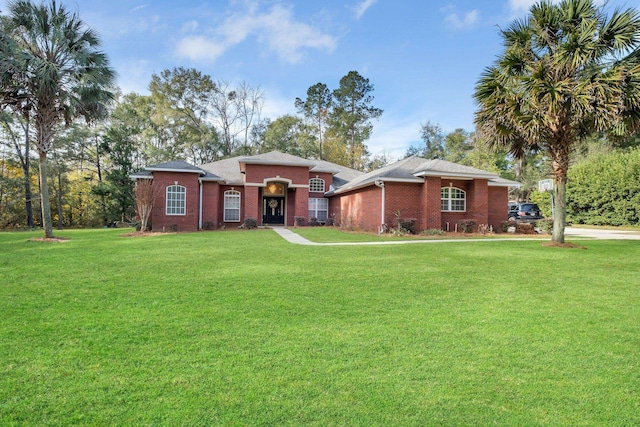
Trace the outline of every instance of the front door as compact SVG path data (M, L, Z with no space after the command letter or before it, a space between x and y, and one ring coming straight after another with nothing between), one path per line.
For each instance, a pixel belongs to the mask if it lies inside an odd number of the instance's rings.
M284 208L285 198L281 197L263 197L263 224L280 224L284 225L284 218L285 210Z

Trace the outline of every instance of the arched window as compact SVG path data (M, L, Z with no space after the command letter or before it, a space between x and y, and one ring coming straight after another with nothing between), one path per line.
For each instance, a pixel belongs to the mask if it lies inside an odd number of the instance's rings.
M178 185L172 185L166 187L166 207L165 211L166 215L185 215L186 211L186 187Z
M315 177L317 178L311 178L309 181L309 191L312 192L320 192L324 193L325 191L325 182L323 179L319 178Z
M224 207L223 222L240 222L241 192L234 190L228 190L224 192Z
M466 211L466 192L458 188L452 187L443 187L441 190L441 210L444 212L462 212Z

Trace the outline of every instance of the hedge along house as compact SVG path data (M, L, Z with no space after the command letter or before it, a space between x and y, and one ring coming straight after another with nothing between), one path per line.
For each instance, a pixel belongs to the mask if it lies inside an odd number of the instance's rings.
M271 152L254 156L236 157L198 166L179 161L165 163L148 167L142 172L132 175L132 179L152 179L157 192L150 221L153 230L191 231L241 225L248 218L254 218L258 225L280 225L293 226L302 219L307 224L312 217L321 222L331 218L336 224L353 226L367 230L379 230L387 225L395 225L397 213L405 220L414 220L418 229L444 228L461 220L472 220L479 224L488 224L496 228L507 219L508 187L520 184L505 180L492 173L440 160L427 160L417 157L410 157L367 174L322 160L310 160L279 152Z

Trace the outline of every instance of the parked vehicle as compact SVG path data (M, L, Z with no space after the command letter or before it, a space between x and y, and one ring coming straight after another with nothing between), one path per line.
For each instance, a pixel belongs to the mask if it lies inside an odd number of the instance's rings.
M533 203L509 203L508 208L508 219L514 221L532 221L542 219L544 218L541 213L540 209L537 204Z

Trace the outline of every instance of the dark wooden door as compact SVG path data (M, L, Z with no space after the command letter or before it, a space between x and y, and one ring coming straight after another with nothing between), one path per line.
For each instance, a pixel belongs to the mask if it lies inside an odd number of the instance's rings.
M264 197L263 202L263 224L284 224L284 217L285 211L284 207L285 199L276 197Z

